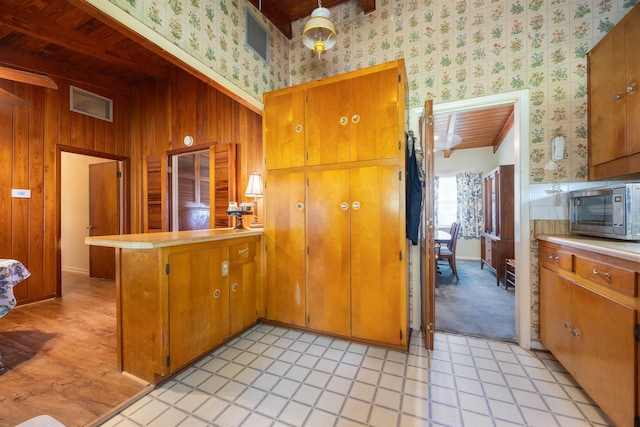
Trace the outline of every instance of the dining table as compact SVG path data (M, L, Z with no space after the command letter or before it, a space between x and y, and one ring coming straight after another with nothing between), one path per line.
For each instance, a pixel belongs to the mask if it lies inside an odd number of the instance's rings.
M0 259L0 318L5 316L10 310L16 306L17 302L13 292L13 287L29 277L31 274L27 269L20 261L12 259ZM2 356L0 353L0 373L4 371L2 360Z
M434 242L437 244L442 244L446 245L447 244L451 241L451 234L445 231L439 230L435 230L434 235Z

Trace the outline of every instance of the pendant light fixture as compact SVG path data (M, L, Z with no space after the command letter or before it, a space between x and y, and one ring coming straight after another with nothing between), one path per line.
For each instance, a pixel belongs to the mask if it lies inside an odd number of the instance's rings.
M324 51L333 47L336 43L336 31L335 27L329 18L330 14L329 10L323 7L320 0L318 0L318 7L312 12L311 17L305 25L303 32L303 42L305 46L317 53L319 57Z

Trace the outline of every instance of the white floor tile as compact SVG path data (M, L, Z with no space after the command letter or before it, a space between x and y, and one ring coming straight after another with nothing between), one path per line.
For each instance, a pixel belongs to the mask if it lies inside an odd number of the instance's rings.
M439 333L435 335L436 350L429 352L423 348L424 335L419 331L414 332L408 353L380 348L300 331L260 324L255 326L203 358L105 422L102 426L163 426L314 427L337 426L464 427L505 426L610 426L610 421L551 354L525 350L513 344Z

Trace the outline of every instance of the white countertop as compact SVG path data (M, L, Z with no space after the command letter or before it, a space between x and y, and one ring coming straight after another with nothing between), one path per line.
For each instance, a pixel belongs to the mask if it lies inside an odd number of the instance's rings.
M85 237L85 244L90 245L119 248L136 249L149 249L220 240L254 236L260 236L264 233L262 229L244 229L238 230L230 228L222 228L218 229L194 230L187 231L149 233L114 235Z
M640 242L634 242L619 240L573 235L535 235L536 239L573 247L575 248L598 252L604 255L612 256L637 262L640 262Z

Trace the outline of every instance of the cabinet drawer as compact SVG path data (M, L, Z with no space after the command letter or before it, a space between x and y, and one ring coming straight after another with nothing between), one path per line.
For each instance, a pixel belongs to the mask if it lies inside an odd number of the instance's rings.
M556 272L560 269L571 272L573 271L572 254L553 247L543 246L540 254L542 266Z
M243 244L231 245L229 248L229 257L230 261L234 261L251 260L255 257L256 245L254 242L241 243Z
M588 280L610 288L629 296L633 297L637 297L637 274L635 271L581 257L576 257L576 274L583 278Z

